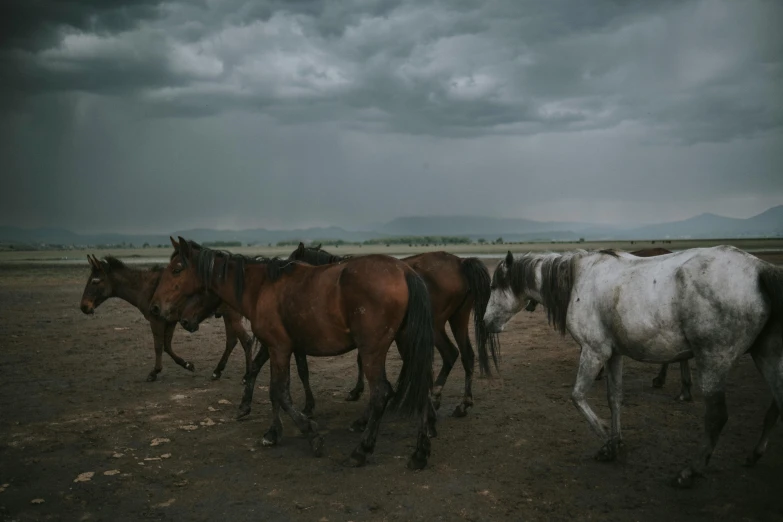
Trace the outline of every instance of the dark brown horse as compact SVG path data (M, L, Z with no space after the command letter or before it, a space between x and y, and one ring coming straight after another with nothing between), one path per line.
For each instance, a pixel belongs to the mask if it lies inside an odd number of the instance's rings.
M681 401L692 401L691 388L692 383L690 370L688 360L684 360L680 362L681 378L681 390L679 394L675 399ZM637 250L629 253L638 257L653 257L672 253L671 251L663 248L658 247L654 248ZM660 368L659 373L653 380L653 387L658 388L662 388L665 383L668 368L668 364L662 364ZM524 310L531 312L535 310L538 303L533 300L529 300ZM596 381L603 377L603 367L596 377Z
M270 389L273 423L261 442L265 445L276 445L282 434L280 408L288 413L301 431L308 436L314 455L321 456L323 441L316 424L294 408L290 394L290 356L297 350L324 356L338 355L357 348L361 354L371 392L367 425L361 441L349 458L350 465L361 466L374 450L380 420L390 399L394 408L419 417L417 446L408 463L409 468L418 469L425 467L430 451L428 423L432 406L429 396L432 386L433 336L429 297L425 283L409 266L391 257L378 255L365 256L339 264L317 267L278 259L252 258L208 249L180 237L178 242L172 240L175 251L152 298L151 312L167 320L177 317L190 296L209 290L250 319L253 333L269 351L271 380ZM392 341L396 341L404 360L395 392L386 378L385 359ZM246 396L251 395L255 379L250 377L246 385Z
M147 381L155 381L162 370L162 351L167 352L177 364L190 371L194 371L194 365L175 354L171 346L172 337L177 324L176 320L166 321L153 316L149 312L150 301L164 270L160 267L143 270L131 267L110 255L102 260L88 256L91 272L86 284L81 301L81 311L86 314L93 314L96 308L106 300L113 297L120 298L137 308L149 322L153 334L155 354L155 366L148 376ZM225 306L217 308L221 301L214 300L210 316L215 314L215 309L224 320L226 335L226 345L223 355L213 373L212 378L219 379L229 357L239 340L245 353L246 376L251 368L253 339L243 328L241 315Z
M474 328L479 356L479 366L482 373L490 373L490 355L496 366L499 353L499 343L497 334L490 334L482 321L489 297L490 276L487 267L477 258L462 258L443 251L410 256L402 259L426 282L430 294L435 344L444 362L433 387L433 403L436 409L440 406L442 389L459 355L465 372L465 381L463 399L455 408L453 416L462 418L473 405L472 386L475 358L469 335L469 327L471 310L474 316ZM302 242L290 256L290 260L302 261L315 266L341 262L352 258L333 255L319 247L307 247ZM357 354L358 373L356 386L349 393L347 400L357 401L364 389L361 354ZM447 321L450 326L458 347L454 346L446 332Z

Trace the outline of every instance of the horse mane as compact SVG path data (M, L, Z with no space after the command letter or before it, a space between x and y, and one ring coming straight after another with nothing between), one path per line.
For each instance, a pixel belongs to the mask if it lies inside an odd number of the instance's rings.
M518 295L536 288L536 266L541 265L541 285L538 291L541 297L541 304L547 309L547 320L558 332L564 335L566 331L566 319L572 290L575 280L575 270L577 261L588 252L582 250L562 254L552 253L542 254L528 253L514 259L512 266L507 268L507 273L503 274L501 270L496 270L493 283L502 287L510 287L514 293Z
M306 247L305 246L303 256L295 260L302 261L308 264L316 266L340 262L350 258L352 256L344 256L334 255L322 249L320 245L316 247ZM299 252L297 251L292 256Z
M143 272L143 271L126 264L119 259L111 255L106 255L101 262L104 268L108 271L118 271L139 272ZM145 271L157 273L163 271L164 267L156 263Z
M237 301L241 301L244 291L244 279L245 267L249 265L266 265L267 277L271 283L277 280L284 274L291 272L295 267L295 263L275 257L271 258L260 256L251 257L222 250L215 250L202 246L194 241L188 241L189 246L197 252L195 268L204 285L208 286L215 274L215 261L222 258L224 262L217 275L218 279L225 281L227 277L229 263L234 261L236 270L234 283ZM187 266L188 259L181 257L183 266ZM179 251L175 251L171 257L173 258Z

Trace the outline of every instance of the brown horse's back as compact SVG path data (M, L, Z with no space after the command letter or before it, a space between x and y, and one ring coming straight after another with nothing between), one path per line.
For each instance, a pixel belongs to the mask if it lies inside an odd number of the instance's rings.
M389 332L391 342L402 324L408 304L408 288L405 277L413 270L403 262L385 255L368 255L350 259L338 264L315 266L300 263L288 274L272 285L259 314L259 319L281 320L295 345L312 347L312 352L308 347L308 355L335 355L335 350L344 353L354 348L353 332L375 327ZM367 277L372 277L373 285L367 285ZM372 314L366 313L370 308L376 311Z
M441 251L410 256L401 260L408 264L425 282L429 291L432 304L433 318L437 325L443 325L466 300L469 290L465 279L462 274L462 259L455 255Z

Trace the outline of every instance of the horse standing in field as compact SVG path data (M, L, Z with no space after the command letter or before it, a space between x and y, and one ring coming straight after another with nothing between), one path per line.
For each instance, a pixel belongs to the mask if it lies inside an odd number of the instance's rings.
M433 405L437 410L440 406L442 389L458 357L461 359L465 374L464 394L461 403L457 405L452 415L462 418L473 405L472 384L475 362L475 355L470 341L469 328L471 311L474 317L474 330L479 357L479 366L482 373L490 374L490 355L496 367L499 354L499 342L496 334L489 333L482 321L489 298L491 281L487 267L477 258L462 258L443 251L415 255L400 259L415 271L426 283L430 297L436 348L442 357L443 363L433 387ZM305 262L317 266L343 262L352 258L333 255L317 246L308 248L302 242L287 259ZM361 354L357 354L358 373L356 386L349 393L347 400L355 401L361 396L364 386ZM458 347L454 346L445 331L447 321L450 326Z
M680 361L681 379L681 390L674 400L692 402L691 386L692 382L688 359ZM653 257L671 254L671 251L663 248L651 248L630 252L630 254L639 257ZM653 387L658 388L662 388L665 383L668 367L668 363L663 363L660 368L659 373L653 380ZM529 299L524 309L529 312L534 312L538 304L535 300ZM595 380L600 380L603 376L604 371L603 366L597 375Z
M110 256L102 260L87 255L91 270L82 296L80 308L84 314L93 314L96 308L106 300L113 297L120 298L138 309L149 323L153 334L155 354L155 366L146 379L150 382L155 381L162 370L162 351L167 352L177 364L190 371L194 371L194 365L178 356L172 349L171 343L177 320L165 321L149 313L150 301L164 270L160 267L143 270L130 267L118 259ZM220 300L215 300L211 309L223 318L226 332L226 344L224 352L212 375L213 380L220 377L237 342L241 343L245 354L246 376L251 368L253 339L244 329L241 316L229 307L220 306Z
M179 242L172 240L175 251L152 298L151 313L170 320L178 315L189 296L209 291L250 319L253 333L269 351L271 380L269 389L274 421L262 440L263 445L276 445L282 434L280 409L288 413L303 434L307 435L314 455L322 455L323 441L316 424L293 406L290 394L290 357L294 351L315 350L322 356L340 355L354 349L359 349L371 391L367 414L368 420L361 442L353 451L348 463L360 467L374 450L380 420L390 399L395 409L418 416L420 420L416 448L407 465L414 470L425 467L430 451L428 424L432 407L429 396L432 386L433 336L429 296L424 282L409 266L389 256L367 255L340 264L316 267L277 259L253 258L209 249L179 237ZM395 392L386 378L385 360L392 341L396 341L404 361ZM251 377L246 384L245 394L254 387L255 379Z
M580 251L563 254L526 254L515 259L510 251L493 274L492 293L485 317L489 330L500 332L511 317L522 309L526 297L534 299L546 306L548 321L562 334L569 333L581 347L578 375L572 394L574 404L604 443L596 458L603 461L615 460L621 443L622 364L624 355L643 362L667 363L695 358L705 403L705 436L702 449L692 463L677 474L673 485L687 488L706 468L727 418L725 387L728 372L744 353L749 352L775 398L766 415L762 435L747 463L753 464L766 449L769 434L783 408L783 269L732 247L693 249L657 258L641 258L613 251L588 252ZM605 422L598 418L586 400L586 395L602 367L608 363L607 391L611 417L611 432L607 435Z

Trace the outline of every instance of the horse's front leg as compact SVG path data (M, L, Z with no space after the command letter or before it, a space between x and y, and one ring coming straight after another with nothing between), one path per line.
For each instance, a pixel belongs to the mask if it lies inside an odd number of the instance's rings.
M317 424L295 408L290 393L290 359L292 350L284 348L277 348L270 351L270 370L271 374L270 389L270 399L281 407L291 418L303 434L308 437L314 456L318 457L322 456L324 443L323 438L319 433Z
M248 375L245 380L245 387L242 400L240 404L237 419L244 417L251 412L252 401L256 379L262 368L269 358L269 351L267 346L261 341L259 351L253 361L252 367Z
M155 356L155 362L153 370L148 375L146 381L148 382L152 382L156 380L158 375L162 370L162 356L165 332L165 323L154 320L153 319L150 324L153 337Z
M173 350L171 344L177 323L167 323L165 328L164 343L164 349L169 356L179 365L189 371L194 372L195 368L192 362L186 361L177 355Z
M659 371L658 375L653 379L653 388L662 388L666 382L666 378L668 369L668 364L662 364Z
M596 459L602 461L612 461L616 459L623 444L621 430L621 410L623 399L622 376L622 355L614 351L607 364L607 398L611 413L611 435L609 439L596 455Z
M595 433L601 438L604 443L608 442L609 438L606 431L607 424L597 416L586 400L587 393L595 382L596 377L601 370L611 354L611 348L596 349L589 346L583 346L581 351L579 367L575 385L572 391L572 401L576 407L584 416Z

